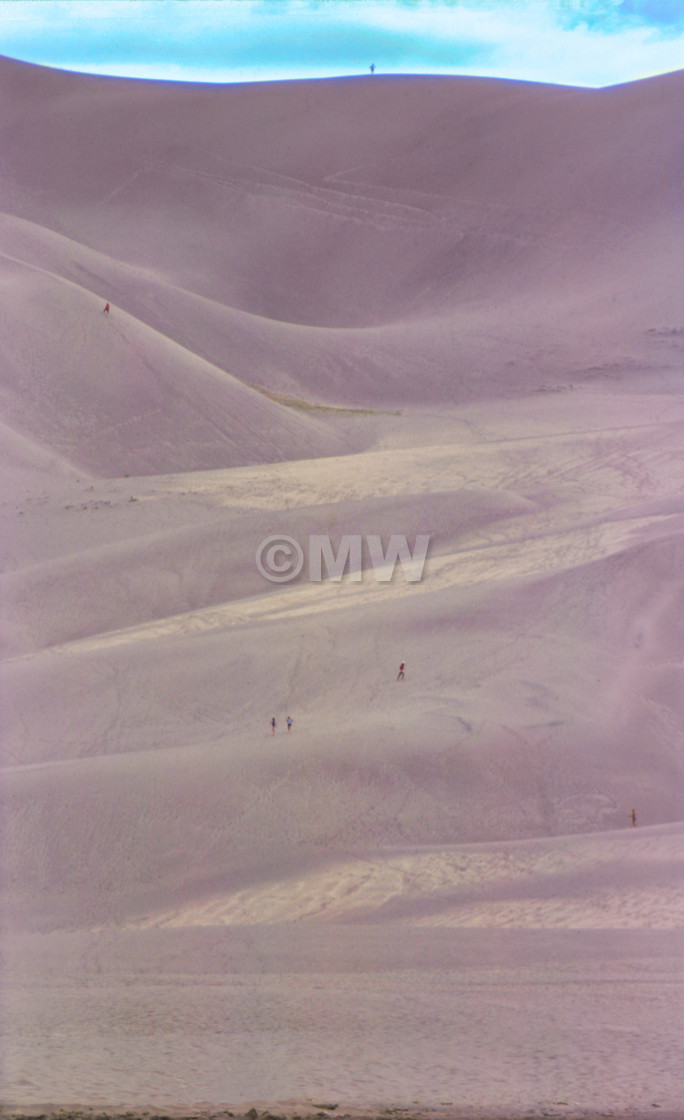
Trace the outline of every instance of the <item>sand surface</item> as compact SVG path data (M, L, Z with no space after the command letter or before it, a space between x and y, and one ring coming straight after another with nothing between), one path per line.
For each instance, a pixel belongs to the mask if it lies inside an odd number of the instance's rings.
M477 79L377 78L218 87L93 78L0 60L0 428L2 915L2 1071L7 1111L264 1112L285 1116L684 1116L684 999L684 345L681 110L684 72L599 92ZM311 534L431 536L422 580L364 578L269 583L254 562L261 540L281 533L306 545Z

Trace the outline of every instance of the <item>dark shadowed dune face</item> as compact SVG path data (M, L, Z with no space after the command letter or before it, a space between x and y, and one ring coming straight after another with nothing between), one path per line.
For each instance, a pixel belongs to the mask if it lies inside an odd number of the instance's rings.
M454 403L594 377L625 361L624 340L628 331L632 366L667 367L675 339L656 334L677 326L684 257L678 211L682 179L681 73L612 90L590 91L478 79L359 79L221 87L128 81L60 73L5 60L0 64L2 171L0 197L5 317L0 342L7 360L6 418L28 438L45 436L56 453L88 469L110 473L145 473L316 455L342 447L325 431L323 415L285 413L280 397L361 408ZM104 324L93 313L106 298L117 307L116 325ZM51 381L40 393L32 381L36 370Z
M49 72L4 61L2 71L3 209L127 263L158 272L161 278L222 304L278 321L329 327L376 326L401 319L455 313L474 303L543 296L550 281L563 281L569 297L631 255L642 276L650 275L643 241L676 217L682 183L681 73L604 92L478 79L358 79L219 87L124 81Z

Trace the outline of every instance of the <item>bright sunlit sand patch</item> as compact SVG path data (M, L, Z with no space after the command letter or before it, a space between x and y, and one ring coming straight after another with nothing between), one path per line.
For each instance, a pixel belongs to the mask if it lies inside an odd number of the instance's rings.
M135 928L278 924L305 921L374 922L406 925L535 929L677 929L684 919L684 891L681 885L681 826L652 833L567 838L519 845L460 847L451 849L382 854L335 860L326 869L276 881L142 920Z

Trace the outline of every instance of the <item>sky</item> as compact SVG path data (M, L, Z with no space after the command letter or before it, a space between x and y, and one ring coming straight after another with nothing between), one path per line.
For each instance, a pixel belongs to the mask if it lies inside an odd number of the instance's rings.
M377 75L404 73L474 75L595 87L607 86L684 68L684 0L0 0L0 54L57 68L112 75L214 82L237 82L368 74L373 63Z

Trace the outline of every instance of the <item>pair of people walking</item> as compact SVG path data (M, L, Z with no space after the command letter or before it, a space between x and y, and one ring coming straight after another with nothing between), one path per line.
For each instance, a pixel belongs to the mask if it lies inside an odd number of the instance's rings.
M289 714L286 719L286 723L288 734L292 728L293 722L292 718ZM277 727L277 721L274 715L271 720L271 726L272 734L274 735L276 731Z

